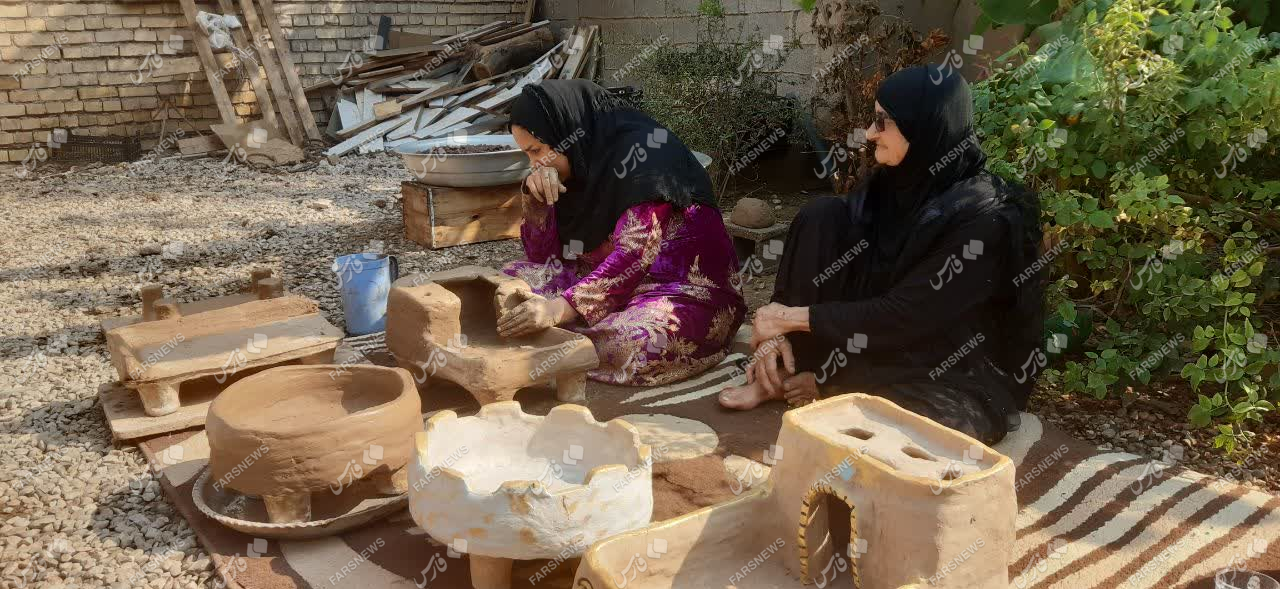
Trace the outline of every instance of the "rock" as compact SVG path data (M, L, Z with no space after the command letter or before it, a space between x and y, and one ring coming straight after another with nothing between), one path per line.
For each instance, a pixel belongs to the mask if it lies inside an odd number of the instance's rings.
M161 254L163 250L163 244L156 242L149 242L138 249L138 255L144 256Z
M762 200L754 198L744 198L739 200L730 216L730 222L743 227L752 228L766 228L772 226L775 222L775 215L768 205Z
M379 208L385 208L387 205L387 200L384 198L373 199L372 204Z
M332 201L327 199L322 199L320 200L314 200L306 203L307 207L317 211L329 209L333 207Z

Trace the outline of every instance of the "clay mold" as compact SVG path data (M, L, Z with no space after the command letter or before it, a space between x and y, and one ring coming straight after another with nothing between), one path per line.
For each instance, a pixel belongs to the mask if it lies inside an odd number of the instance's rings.
M402 369L366 365L344 366L321 365L277 367L240 380L225 390L210 406L206 427L210 448L210 475L219 487L262 498L270 523L308 522L311 518L312 493L340 495L361 480L370 480L382 494L397 495L407 492L405 466L411 455L413 434L422 431L421 402L411 374Z
M444 272L403 277L395 282L389 296L386 339L388 348L401 366L412 371L421 382L439 377L462 386L482 404L512 400L519 389L538 384L555 383L558 400L565 402L585 402L586 371L598 366L599 361L592 343L585 337L567 330L553 327L535 335L518 338L502 338L496 331L497 318L507 310L535 296L524 281L484 267L468 266Z
M877 397L855 394L825 400L787 412L777 442L765 457L775 463L766 476L760 465L742 470L741 495L733 500L601 541L583 555L574 588L651 588L724 586L726 581L742 589L753 587L801 588L812 585L891 589L914 586L995 589L1008 588L1008 565L1015 537L1016 502L1013 461L970 438ZM749 570L742 565L756 560L759 565Z
M425 431L416 436L416 453L410 467L410 511L414 520L432 537L470 555L471 576L476 589L509 588L512 560L575 557L597 540L648 525L652 514L652 461L649 447L641 443L637 429L620 420L598 423L584 406L563 405L554 408L544 417L525 414L514 401L484 405L477 416L460 418L452 411L441 411L428 420Z

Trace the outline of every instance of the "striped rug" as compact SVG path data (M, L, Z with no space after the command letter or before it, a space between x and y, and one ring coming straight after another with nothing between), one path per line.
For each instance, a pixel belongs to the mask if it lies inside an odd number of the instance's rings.
M1213 587L1212 575L1226 567L1238 566L1280 577L1280 498L1129 453L1103 452L1026 413L1022 428L996 447L1017 464L1017 546L1009 567L1010 587L1070 589ZM207 441L201 430L148 440L141 447L157 468L168 497L186 517L230 586L252 588L463 588L470 587L465 557L454 555L432 541L403 513L341 536L305 542L255 539L229 530L199 515L191 501L192 479L207 458ZM600 420L633 413L665 413L707 423L721 439L715 455L655 465L655 521L732 498L729 478L723 476L722 457L737 454L758 460L776 437L784 407L776 403L748 413L723 411L714 396L724 385L741 381L730 357L720 367L683 384L646 389L589 385L588 406ZM576 561L531 561L517 564L513 587L570 587ZM425 409L455 408L463 412L476 410L465 394L434 389L423 396ZM543 413L555 403L550 390L517 396L530 412Z

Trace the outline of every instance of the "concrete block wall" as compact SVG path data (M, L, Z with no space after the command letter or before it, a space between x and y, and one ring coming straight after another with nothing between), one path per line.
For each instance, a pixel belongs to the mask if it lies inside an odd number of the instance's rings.
M634 83L633 77L627 74L643 57L645 48L655 43L668 43L674 46L691 46L697 42L699 0L543 0L541 14L562 28L580 25L600 25L604 47L602 70L598 78L605 85ZM742 24L746 33L757 32L763 38L781 34L789 45L798 38L801 47L791 51L777 72L781 94L807 95L813 92L812 74L816 43L811 27L812 14L799 9L793 0L721 0L726 16L726 23L733 31Z
M645 47L665 35L674 46L691 45L696 42L698 0L542 0L542 14L564 29L579 24L600 26L605 44L601 81L606 84L635 82L628 76L621 76L616 83L614 74L627 71L627 63L640 58ZM814 73L821 70L827 63L817 63L817 43L812 30L813 14L800 9L794 0L721 0L729 27L744 25L747 31L758 30L761 36L782 35L788 44L797 39L801 47L792 50L777 72L780 95L811 96L815 89ZM937 28L952 36L952 49L959 51L972 30L979 13L976 0L879 0L885 14L904 17L921 33ZM985 54L997 55L1017 42L1021 29L1002 29L986 33ZM964 71L969 80L975 80L977 60L966 58Z
M53 129L66 129L73 135L104 136L155 136L160 132L162 111L167 111L170 120L165 131L170 134L183 117L201 129L220 120L179 2L172 0L127 0L76 2L61 0L0 0L0 162L22 162L39 146L45 146ZM392 2L295 0L275 2L277 16L288 40L304 86L336 73L352 52L364 50L364 42L375 34L379 15L391 16L394 30L442 37L497 20L517 20L523 17L525 0L409 0ZM251 88L230 53L219 53L228 90L240 117L259 117ZM326 115L318 98L311 100L320 125ZM216 13L216 2L197 3L200 9Z

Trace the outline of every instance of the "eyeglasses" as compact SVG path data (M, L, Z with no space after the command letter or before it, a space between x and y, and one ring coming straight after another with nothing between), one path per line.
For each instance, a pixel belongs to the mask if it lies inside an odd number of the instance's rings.
M886 132L886 121L890 121L892 120L885 111L876 110L874 114L873 120L875 127L878 132Z

